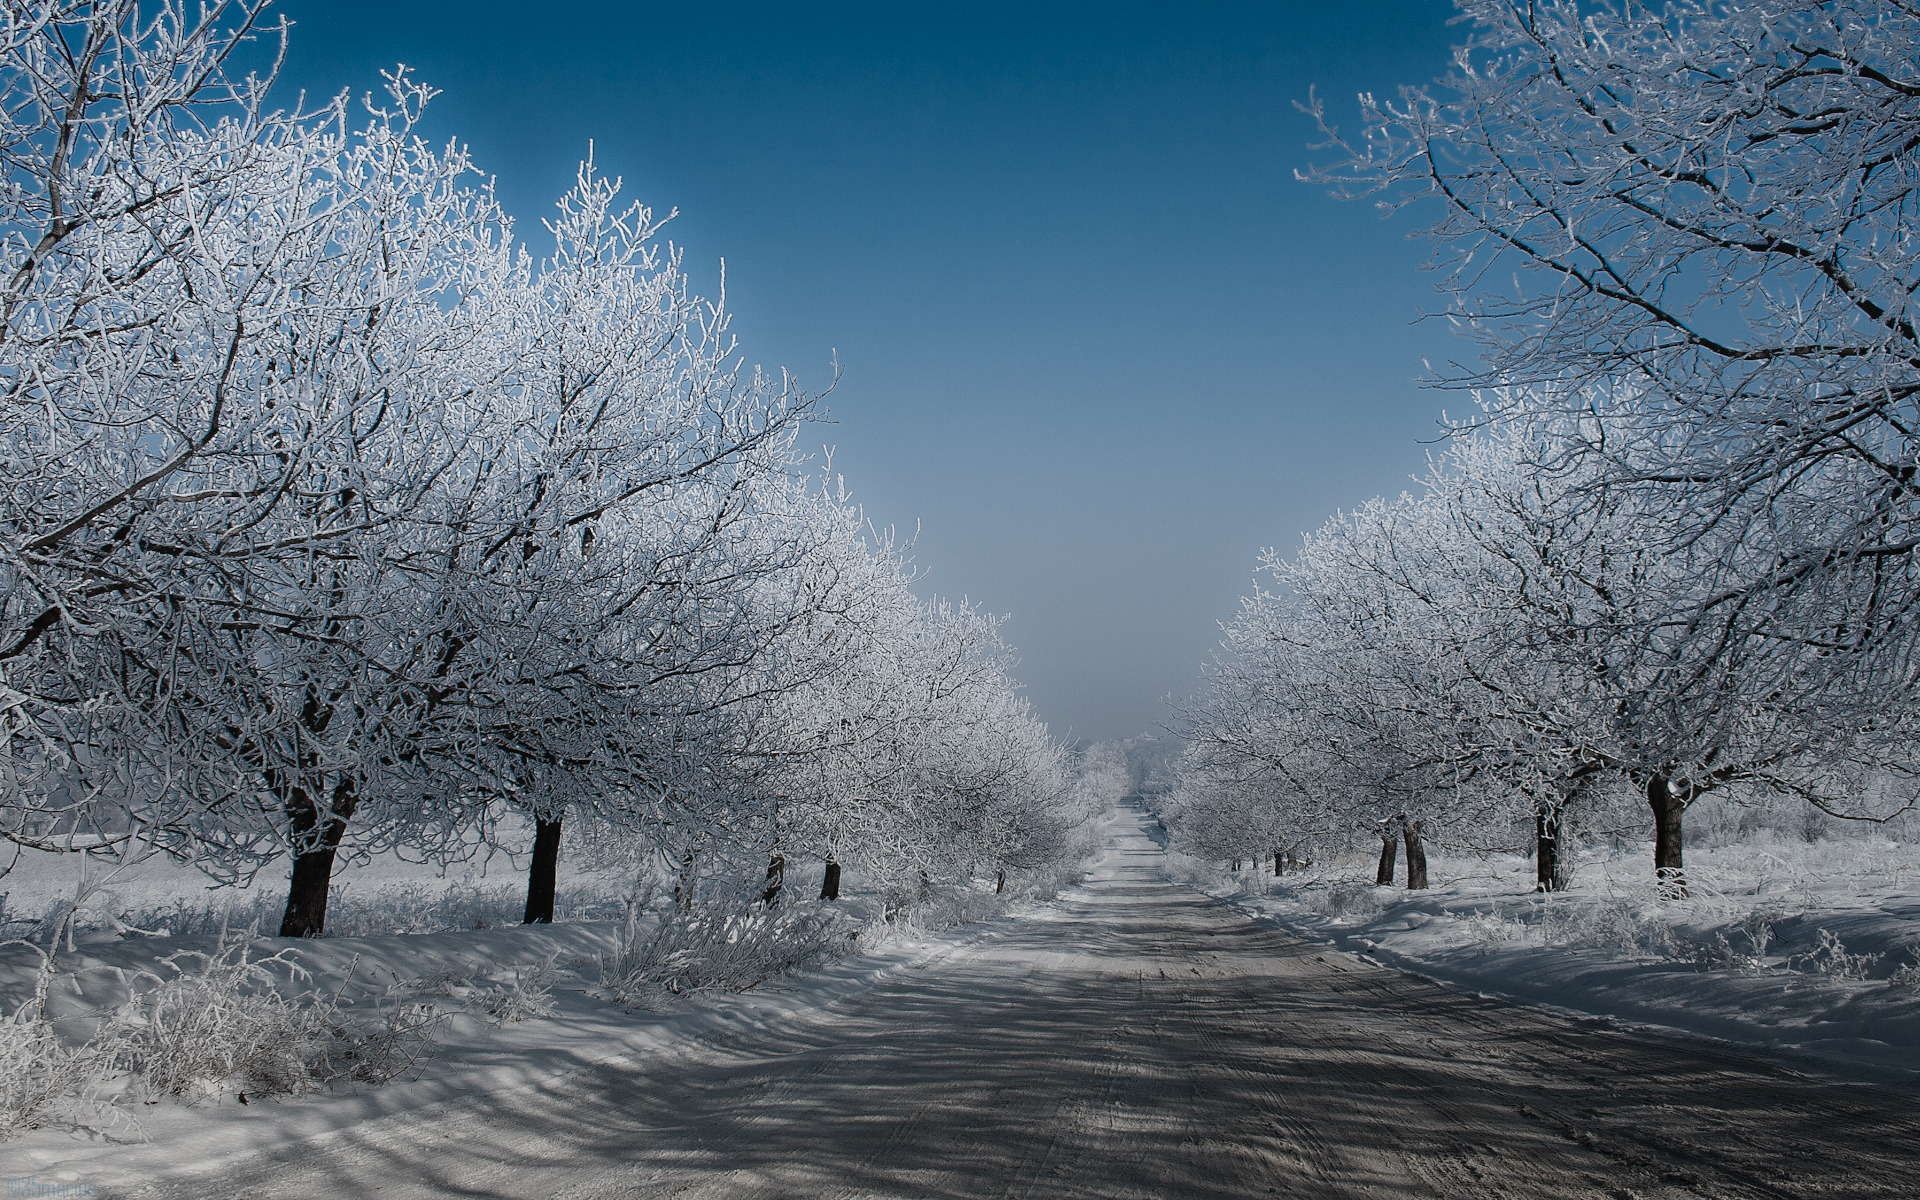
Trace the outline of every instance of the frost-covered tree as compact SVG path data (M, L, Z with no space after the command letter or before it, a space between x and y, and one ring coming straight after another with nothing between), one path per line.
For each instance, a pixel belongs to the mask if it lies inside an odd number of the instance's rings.
M1457 664L1427 609L1403 585L1395 568L1426 534L1420 509L1405 500L1373 503L1310 536L1295 558L1266 555L1262 570L1274 583L1244 602L1210 674L1209 687L1183 714L1190 749L1182 773L1187 818L1195 811L1194 792L1218 788L1239 809L1263 798L1277 810L1266 820L1243 823L1268 851L1301 839L1344 839L1360 829L1376 831L1388 845L1405 838L1412 863L1422 863L1421 830L1458 814L1440 799L1474 763L1471 713L1462 706ZM1383 875L1394 860L1383 850Z
M786 762L788 804L781 832L783 844L826 860L828 898L836 892L842 864L854 857L884 886L966 875L978 868L1038 867L1060 850L1056 806L1067 784L1061 750L1016 691L1010 650L999 635L999 622L968 605L919 601L909 590L904 561L885 555L877 563L884 576L865 603L842 616L840 635L849 651L844 668L824 674L783 698L779 753Z
M657 223L643 206L618 207L618 183L594 175L589 164L551 222L554 254L536 266L523 265L496 299L509 356L495 381L498 397L449 498L449 515L435 545L407 571L386 665L413 731L410 748L453 812L495 798L532 820L535 831L528 918L550 920L555 861L568 808L594 806L603 820L656 819L662 798L683 793L687 780L711 774L728 741L713 723L782 628L806 614L767 578L809 568L815 512L792 506L792 430L810 403L785 380L739 372L722 310L690 294L676 255L653 244Z
M1916 362L1920 362L1909 299L1915 279L1916 122L1920 122L1920 14L1901 0L1691 0L1685 3L1460 0L1470 38L1439 85L1403 90L1397 102L1361 97L1367 135L1339 162L1312 175L1438 216L1429 228L1460 318L1488 347L1486 366L1461 382L1546 389L1582 407L1627 399L1666 462L1639 466L1694 477L1728 507L1749 491L1785 487L1798 467L1838 456L1870 468L1850 530L1832 530L1835 549L1888 543L1882 523L1911 521Z
M4 238L8 284L0 373L6 384L6 537L0 658L10 695L7 835L37 841L53 834L142 843L244 874L344 782L334 764L362 759L382 728L331 719L358 648L366 554L422 509L472 425L462 365L487 323L460 292L498 251L502 221L487 191L466 186L463 154L429 149L411 133L428 92L401 76L355 126L344 99L315 114L267 114L265 80L226 73L257 21L257 6L41 5L10 10L0 80L6 94Z
M1654 825L1655 872L1671 892L1683 892L1682 815L1697 796L1735 782L1795 783L1810 747L1806 738L1787 735L1786 710L1805 691L1807 660L1792 644L1723 637L1725 627L1697 620L1701 604L1740 563L1741 545L1715 535L1681 542L1671 537L1671 513L1645 508L1636 493L1587 494L1581 476L1543 474L1532 460L1560 434L1555 423L1504 426L1459 439L1430 478L1423 498L1452 542L1434 555L1423 580L1406 579L1436 616L1457 628L1458 653L1487 741L1480 759L1489 775L1527 799L1533 814L1540 887L1564 887L1570 864L1561 852L1572 812L1610 774L1625 775L1646 797Z
M1690 619L1706 644L1799 642L1815 654L1856 661L1828 666L1883 706L1908 671L1920 614L1920 442L1915 442L1920 366L1911 299L1917 275L1915 185L1920 182L1920 12L1903 0L1691 0L1685 3L1459 0L1470 36L1446 79L1390 101L1363 95L1364 138L1332 141L1344 157L1307 176L1427 215L1453 318L1481 341L1485 359L1448 382L1489 389L1494 418L1512 418L1545 401L1579 417L1540 468L1586 474L1585 496L1633 490L1631 505L1672 515L1662 531L1678 548L1695 538L1741 547L1738 572L1721 569Z

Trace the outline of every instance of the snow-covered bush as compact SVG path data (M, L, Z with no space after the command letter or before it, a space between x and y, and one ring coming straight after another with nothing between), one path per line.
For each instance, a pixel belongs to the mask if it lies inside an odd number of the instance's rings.
M20 942L41 955L32 996L0 1021L0 1139L25 1129L55 1125L102 1131L134 1124L123 1104L175 1099L192 1103L213 1095L266 1096L303 1094L343 1082L380 1084L411 1074L427 1060L450 1007L421 983L396 981L380 995L355 1006L340 993L308 989L312 978L292 960L292 948L255 958L252 931L224 933L211 951L180 951L162 958L154 969L121 973L130 995L112 1010L57 1020L49 1015L48 1000L56 989L80 990L46 950ZM476 1005L498 1021L551 1014L549 965L517 973L513 983L482 990Z
M511 927L522 924L525 901L524 884L454 880L445 882L394 882L360 886L334 886L324 937L372 937ZM217 938L222 928L272 928L280 922L286 897L264 889L205 891L196 887L192 895L159 899L116 910L107 894L73 914L72 927L79 932L135 929L178 939ZM619 920L624 887L603 878L590 877L558 889L554 910L560 920ZM71 904L63 899L35 918L25 909L8 926L45 946L51 931L62 929Z
M513 981L499 984L476 984L468 972L448 971L423 979L396 983L388 989L387 1001L429 1011L441 1007L440 1001L451 1001L459 1008L502 1024L555 1015L551 989L558 976L556 955L530 966L513 968Z
M408 1073L424 1061L443 1016L432 1002L419 999L412 988L396 985L365 1015L354 1013L339 994L302 995L282 992L282 973L299 983L311 981L284 950L265 958L253 958L249 935L224 935L212 952L182 951L160 960L168 975L146 970L132 975L132 996L101 1032L147 1097L194 1097L230 1089L258 1095L297 1095L341 1079L380 1084Z
M896 929L909 934L929 934L985 920L1003 912L1006 896L966 885L930 888L923 892L896 890L885 899L884 920Z
M1818 931L1819 943L1813 950L1790 957L1787 964L1792 969L1840 980L1863 981L1869 978L1871 972L1885 955L1876 953L1849 953L1838 935L1823 927Z
M1575 949L1598 949L1628 956L1665 956L1673 953L1678 943L1672 925L1658 912L1650 911L1653 898L1650 894L1644 900L1612 899L1575 903L1541 903L1538 909L1538 923L1543 944Z
M1214 894L1225 892L1250 892L1255 888L1254 880L1260 878L1257 873L1229 870L1222 862L1184 853L1176 847L1186 843L1177 840L1174 847L1167 848L1164 856L1162 870L1168 880Z
M527 968L515 967L512 983L488 988L483 997L484 1010L491 1019L502 1023L514 1023L534 1018L550 1017L556 1012L552 997L552 988L557 976L555 956Z
M1484 953L1504 947L1521 936L1524 927L1515 922L1505 920L1497 905L1492 910L1484 913L1475 913L1467 917L1465 924L1474 945Z
M1723 969L1755 974L1765 971L1769 965L1768 948L1772 940L1774 925L1781 919L1781 914L1771 909L1757 909L1725 929L1716 930L1711 941L1696 944L1693 950L1694 960L1705 968Z
M1312 910L1325 916L1338 918L1369 917L1382 912L1394 897L1375 886L1358 882L1334 883L1323 889L1313 889L1306 893L1307 903Z
M55 1124L102 1131L127 1122L126 1115L115 1107L109 1084L118 1071L115 1039L91 1039L77 1046L68 1045L58 1036L47 1012L48 997L57 977L51 956L35 947L41 958L32 996L9 1015L0 1018L0 1141L22 1130Z
M747 909L736 904L716 903L690 908L674 907L651 921L641 918L638 905L626 923L618 951L600 959L601 983L611 998L625 1005L712 992L745 992L767 980L827 962L853 950L858 934L837 910L820 905Z
M304 1005L279 994L274 968L294 969L285 951L258 961L251 956L250 938L224 937L213 952L180 951L161 960L164 971L140 972L131 979L133 994L104 1033L119 1035L126 1065L147 1097L190 1097L230 1085L242 1093L298 1094L315 1088L327 1076L329 1033L338 1007L331 997L316 1005Z
M1001 899L1018 898L1039 901L1051 900L1064 890L1080 883L1085 876L1090 853L1083 853L1031 871L1008 873L1006 891Z

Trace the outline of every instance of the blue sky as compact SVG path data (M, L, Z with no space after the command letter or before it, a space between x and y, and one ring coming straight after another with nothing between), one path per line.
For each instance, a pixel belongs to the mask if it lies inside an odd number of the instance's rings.
M709 293L723 258L735 329L747 358L824 387L836 350L845 375L827 402L835 423L810 430L874 522L917 537L925 591L972 598L1008 616L1030 699L1058 735L1094 739L1136 734L1167 718L1163 697L1191 690L1264 545L1289 548L1336 509L1404 486L1422 467L1442 410L1467 401L1421 388L1422 359L1469 356L1471 347L1417 313L1439 307L1412 225L1294 180L1316 131L1292 106L1315 85L1343 124L1356 123L1353 94L1437 77L1457 36L1446 0L1337 4L569 5L291 0L280 7L297 22L286 84L322 93L377 86L379 70L403 61L444 93L431 108L430 131L467 142L530 237L588 148L634 199L681 213L666 230Z

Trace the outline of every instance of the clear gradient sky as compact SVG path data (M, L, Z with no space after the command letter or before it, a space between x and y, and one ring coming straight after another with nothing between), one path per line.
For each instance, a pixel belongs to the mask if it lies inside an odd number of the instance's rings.
M1404 486L1422 468L1442 410L1465 399L1420 388L1424 360L1471 355L1442 322L1414 318L1440 306L1411 225L1294 180L1316 130L1292 105L1316 86L1342 124L1358 124L1353 94L1438 77L1458 36L1447 0L1241 4L504 4L475 0L284 0L296 27L286 85L321 93L378 86L378 70L403 61L445 93L431 107L430 132L466 141L530 239L592 140L601 169L624 177L628 196L681 214L666 229L709 294L725 259L728 301L747 360L795 371L804 386L826 386L836 350L844 373L828 402L834 422L808 431L876 524L914 535L926 592L969 597L1009 617L1028 696L1058 736L1094 740L1137 734L1168 718L1164 698L1191 691L1264 546L1290 547L1337 509Z

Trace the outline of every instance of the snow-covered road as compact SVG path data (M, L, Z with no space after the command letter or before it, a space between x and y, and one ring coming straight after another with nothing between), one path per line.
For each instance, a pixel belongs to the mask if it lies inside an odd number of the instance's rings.
M635 1064L610 1063L537 1087L363 1123L328 1138L145 1191L153 1197L879 1197L1528 1197L1906 1197L1920 1192L1920 1125L1912 1099L1871 1088L1816 1081L1745 1059L1653 1042L1463 994L1286 937L1159 877L1159 851L1133 813L1116 822L1111 854L1086 885L1040 916L1013 921L803 1015L747 1028Z

